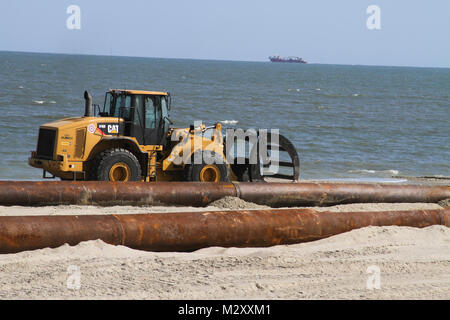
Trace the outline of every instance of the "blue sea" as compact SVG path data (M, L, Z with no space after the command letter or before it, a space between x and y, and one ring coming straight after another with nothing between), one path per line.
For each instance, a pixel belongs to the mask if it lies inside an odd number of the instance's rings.
M450 176L450 69L343 65L298 64L170 59L77 55L0 52L0 180L38 180L42 178L42 171L26 164L31 150L35 150L39 125L61 118L82 116L84 111L83 91L88 89L94 97L94 103L103 105L104 93L111 88L169 91L172 97L172 108L170 115L175 127L186 127L198 119L209 125L221 120L225 127L278 129L296 145L301 161L300 179L382 179L409 176Z

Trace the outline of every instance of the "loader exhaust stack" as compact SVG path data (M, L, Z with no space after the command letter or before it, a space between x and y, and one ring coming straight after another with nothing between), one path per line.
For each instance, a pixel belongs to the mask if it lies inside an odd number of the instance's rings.
M84 117L93 117L92 97L87 90L86 92L85 90L84 94L85 104L85 112Z

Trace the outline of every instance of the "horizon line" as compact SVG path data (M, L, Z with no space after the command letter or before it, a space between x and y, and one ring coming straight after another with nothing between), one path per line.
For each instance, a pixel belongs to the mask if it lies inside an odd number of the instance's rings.
M80 56L112 57L135 58L159 59L184 60L211 61L236 62L247 62L264 63L268 62L273 63L268 60L234 60L206 58L191 58L157 57L146 56L118 55L97 54L89 53L72 53L58 52L36 51L9 50L8 50L0 49L0 52L20 53L41 54L67 55ZM364 64L347 64L331 63L309 62L305 65L327 65L350 66L355 66L378 67L394 67L417 68L444 69L450 68L450 66L422 66L400 65L386 65Z

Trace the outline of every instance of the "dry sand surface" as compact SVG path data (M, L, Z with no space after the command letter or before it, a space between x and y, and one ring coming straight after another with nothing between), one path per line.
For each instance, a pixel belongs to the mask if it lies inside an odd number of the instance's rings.
M391 227L367 227L314 242L265 248L228 248L214 247L202 249L191 253L157 253L140 251L121 246L112 246L99 240L83 242L76 246L65 245L55 249L45 249L0 255L0 299L244 299L450 299L450 228L440 226L422 228ZM231 209L253 209L265 207L245 202L236 198L220 199L208 208L178 207L130 207L58 206L34 208L24 207L0 207L0 215L36 215L138 213ZM352 204L317 209L322 210L345 211L432 209L442 208L436 204ZM370 265L380 269L380 289L367 289L367 282L375 274L367 272ZM78 283L73 281L77 270L69 266L76 266L80 272L80 289L72 289Z
M132 214L153 213L178 212L224 210L261 209L270 209L270 207L248 202L236 197L226 197L212 203L207 207L169 206L112 206L108 207L90 206L74 205L52 206L34 207L12 206L0 206L0 216L24 215L28 216L33 215L78 215L93 214L97 215L106 214ZM372 211L399 210L442 209L440 205L432 203L366 203L362 204L354 204L340 205L328 207L308 207L316 210L327 211Z

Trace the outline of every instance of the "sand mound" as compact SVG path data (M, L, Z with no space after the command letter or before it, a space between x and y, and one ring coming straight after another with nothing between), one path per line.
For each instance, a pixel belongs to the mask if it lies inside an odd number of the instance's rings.
M269 206L261 205L249 202L247 202L237 197L234 197L229 196L222 198L213 202L208 206L210 206L222 209L238 210L239 209L267 209L271 208Z
M60 260L83 259L81 260L100 258L124 258L128 257L130 258L137 257L147 254L144 251L136 250L123 246L116 246L108 244L99 239L97 240L85 241L73 246L66 244L56 248L47 248L10 254L0 255L0 263L11 261L42 262L56 260Z
M442 200L438 202L439 205L443 207L450 207L450 198L447 199L443 200Z

